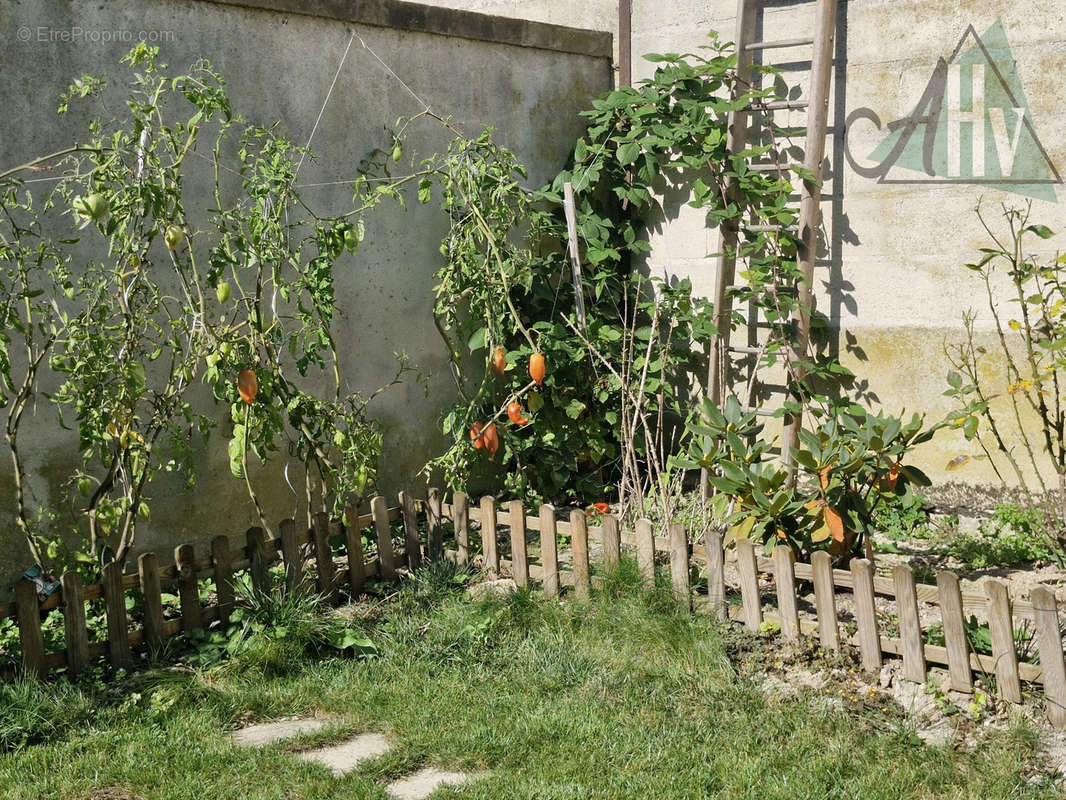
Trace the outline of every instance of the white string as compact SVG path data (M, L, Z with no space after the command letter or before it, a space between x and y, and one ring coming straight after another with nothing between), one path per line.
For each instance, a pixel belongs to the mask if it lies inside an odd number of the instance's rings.
M295 170L294 175L299 173L306 156L307 151L315 134L336 84L346 59L352 43L357 34L353 31L337 69L312 130L305 145L305 152L301 154L301 158Z
M430 106L401 79L390 66L383 61L372 48L371 49L353 27L353 36L359 40L362 47L368 51L386 70L393 77L397 80L412 97L422 105L424 110L430 111Z

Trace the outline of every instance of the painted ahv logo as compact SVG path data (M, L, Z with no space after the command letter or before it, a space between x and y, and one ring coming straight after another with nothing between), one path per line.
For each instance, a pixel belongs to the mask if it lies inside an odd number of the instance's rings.
M859 174L885 184L975 184L1056 203L1055 186L1063 182L1040 141L1030 113L1003 26L999 20L981 37L970 25L949 58L940 58L920 100L910 116L887 124L888 134L867 157L875 166L858 164L845 143L845 154L851 167ZM868 120L881 130L881 121L873 110L860 107L849 114L845 127L848 132L857 120Z

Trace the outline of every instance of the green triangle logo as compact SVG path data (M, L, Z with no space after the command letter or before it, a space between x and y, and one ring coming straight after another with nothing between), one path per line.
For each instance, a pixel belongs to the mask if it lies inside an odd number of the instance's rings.
M1003 25L998 19L982 37L969 25L950 58L940 59L918 105L909 117L888 124L889 133L868 157L882 166L866 173L877 172L879 184L969 184L986 186L1050 202L1057 202L1055 187L1063 182L1037 135Z

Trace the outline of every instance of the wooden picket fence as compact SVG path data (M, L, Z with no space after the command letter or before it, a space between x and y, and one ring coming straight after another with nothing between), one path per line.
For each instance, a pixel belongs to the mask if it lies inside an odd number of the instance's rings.
M1012 601L1005 582L989 578L985 594L963 593L953 572L940 572L934 585L917 584L909 566L896 566L891 578L877 576L869 560L852 560L849 570L834 569L827 553L815 553L811 564L795 563L790 547L776 547L771 558L759 557L750 541L739 541L726 555L720 534L707 531L695 545L682 524L669 524L657 535L651 522L639 520L632 531L622 530L616 517L572 511L567 522L558 519L555 507L542 505L537 516L528 516L520 500L499 505L492 497L483 497L476 507L459 491L445 504L439 491L430 488L427 501L416 500L410 492L399 492L399 506L390 509L383 497L373 498L368 515L349 508L341 521L318 513L310 530L300 531L293 519L280 522L278 538L268 539L260 528L251 528L238 549L224 535L213 539L210 556L198 558L192 544L177 546L173 565L161 567L156 553L141 554L136 573L124 574L115 563L104 568L102 583L83 586L78 573L68 572L61 577L61 590L41 603L32 581L17 584L14 603L0 604L0 618L16 617L25 670L39 676L62 666L75 675L94 658L106 657L115 668L131 668L135 648L157 649L167 637L228 620L235 603L233 576L244 569L255 587L269 586L268 568L280 560L290 589L314 579L317 591L339 601L342 590L358 597L368 577L393 580L399 571L417 569L423 558L452 560L461 565L475 565L494 575L508 575L522 588L536 580L549 598L571 590L576 597L588 597L601 576L594 574L591 553L597 552L603 572L619 566L623 553L634 555L643 582L654 586L657 560L667 561L672 589L681 603L695 605L690 579L694 568L706 578L706 595L697 602L721 620L735 620L758 632L765 621L775 623L788 643L810 634L827 650L857 645L864 669L877 674L886 657L902 657L904 679L924 683L930 665L947 666L951 689L966 693L974 691L974 676L994 676L998 695L1010 703L1022 702L1022 682L1042 689L1050 722L1066 729L1066 670L1056 596L1043 586L1032 589L1030 601ZM65 650L44 652L41 616L58 607L64 616ZM107 641L89 641L84 603L102 597L106 610ZM945 646L924 642L918 603L938 606ZM966 613L981 617L989 627L992 656L974 652L966 631ZM1019 661L1014 635L1016 619L1032 626L1040 663ZM878 595L895 601L899 636L884 635L875 599ZM164 586L175 586L181 616L164 621L161 598ZM134 627L126 610L126 592L139 591L143 624ZM813 587L813 620L802 618L799 585ZM362 548L362 531L373 525L375 554L368 559ZM214 581L214 602L202 604L198 582L202 579ZM850 635L842 625L841 602L849 596L853 606ZM393 542L390 522L402 520L402 541Z

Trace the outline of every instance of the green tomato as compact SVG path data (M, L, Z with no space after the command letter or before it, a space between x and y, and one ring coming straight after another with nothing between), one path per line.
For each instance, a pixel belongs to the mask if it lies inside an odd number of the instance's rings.
M338 448L343 448L347 441L347 437L344 431L340 430L335 430L333 438L334 445Z
M402 146L400 142L396 140L392 153L392 158L394 162L398 162L402 158L403 152Z
M80 494L84 497L89 497L93 491L93 482L88 476L82 476L77 482L77 487Z
M231 285L226 281L220 281L216 287L216 296L220 304L224 304L231 298Z
M368 476L365 468L361 468L357 473L355 479L355 485L356 489L359 493L363 492L366 486Z
M178 225L170 225L165 229L164 236L164 240L167 247L171 250L175 250L181 245L184 240L184 232Z
M219 350L223 357L228 357L232 351L232 343L228 342L224 342L220 345Z
M109 204L107 199L100 193L93 193L86 196L79 197L74 200L74 210L80 218L86 221L99 221L106 217L109 211Z
M205 359L208 367L213 368L217 365L220 359L220 353L212 353L207 355Z

